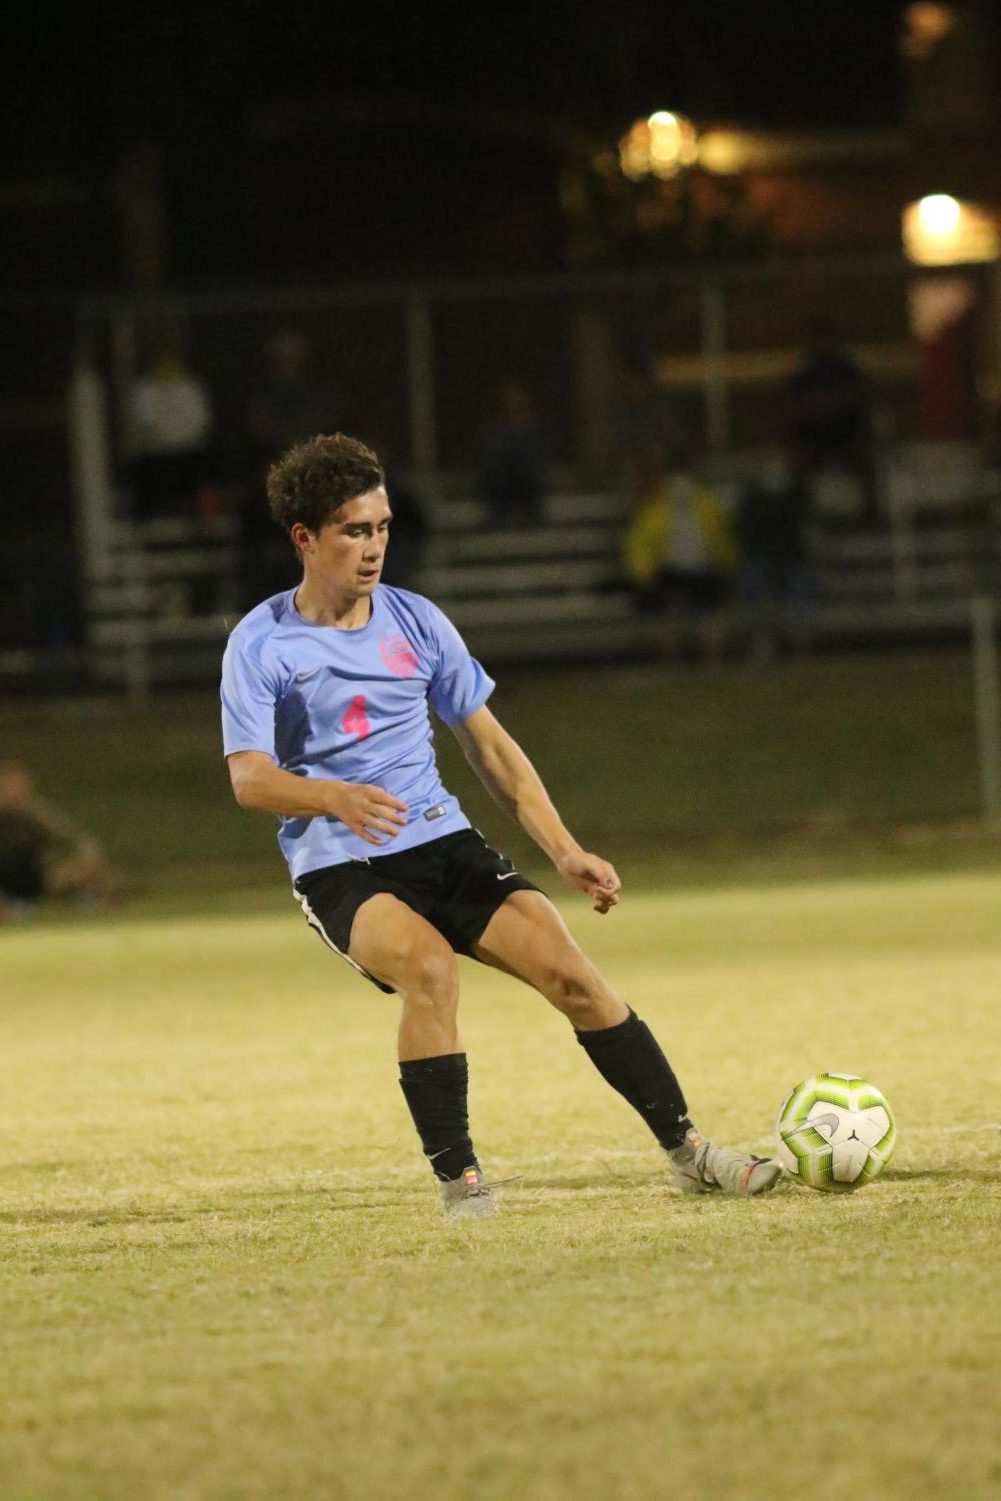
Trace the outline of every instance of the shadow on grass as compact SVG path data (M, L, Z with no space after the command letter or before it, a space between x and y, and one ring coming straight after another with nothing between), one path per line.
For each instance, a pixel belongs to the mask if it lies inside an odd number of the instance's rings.
M524 1176L521 1187L531 1191L549 1191L560 1193L606 1191L610 1189L626 1192L646 1191L676 1193L672 1182L663 1175L639 1171L631 1172L599 1171L588 1174L537 1176ZM923 1180L962 1183L995 1183L1001 1185L1001 1165L997 1170L973 1168L925 1168L911 1169L897 1168L884 1170L878 1181L919 1182ZM784 1174L770 1195L801 1191L807 1186L799 1184L790 1176ZM718 1200L719 1196L712 1194L684 1194L686 1200L695 1203Z
M926 1180L1001 1184L1001 1167L995 1170L987 1169L944 1168L909 1169L886 1169L881 1176L883 1181L890 1180L904 1182Z
M182 1225L209 1216L219 1220L244 1219L257 1213L264 1215L302 1210L304 1197L313 1198L322 1214L349 1214L372 1211L396 1211L412 1205L416 1194L425 1199L428 1185L413 1184L373 1194L371 1187L321 1186L302 1188L282 1186L269 1193L258 1188L242 1193L221 1195L217 1202L195 1204L183 1211L110 1208L101 1207L13 1209L0 1210L0 1225L81 1225L96 1229L119 1225ZM587 1174L523 1176L504 1193L509 1207L517 1207L520 1197L525 1207L533 1207L540 1192L558 1198L609 1193L665 1195L694 1206L725 1202L722 1195L680 1195L668 1179L648 1172L617 1173L602 1171ZM967 1184L1001 1185L1001 1172L988 1169L945 1168L887 1169L879 1181L903 1184L929 1182ZM806 1192L787 1176L779 1181L769 1199ZM820 1195L829 1198L851 1195Z
M218 1201L211 1203L196 1203L183 1210L145 1210L140 1207L108 1208L100 1205L72 1208L51 1207L24 1209L11 1208L0 1211L0 1225L81 1225L97 1229L109 1226L190 1224L207 1216L220 1221L244 1220L257 1214L265 1216L283 1212L301 1213L305 1196L318 1201L316 1206L323 1214L398 1209L413 1198L414 1190L408 1187L374 1196L371 1188L353 1189L308 1188L282 1187L269 1194L256 1189L243 1193L221 1195Z

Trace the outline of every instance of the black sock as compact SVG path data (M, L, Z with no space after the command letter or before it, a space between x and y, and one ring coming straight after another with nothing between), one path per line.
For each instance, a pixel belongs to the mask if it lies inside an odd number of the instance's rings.
M466 1167L479 1165L469 1135L467 1100L468 1092L468 1063L464 1053L400 1062L400 1084L427 1157L437 1178L447 1180L459 1179Z
M677 1080L661 1048L645 1023L631 1010L625 1022L601 1030L576 1032L577 1038L605 1080L625 1098L641 1116L664 1148L670 1150L683 1142L685 1133L691 1126L684 1097Z

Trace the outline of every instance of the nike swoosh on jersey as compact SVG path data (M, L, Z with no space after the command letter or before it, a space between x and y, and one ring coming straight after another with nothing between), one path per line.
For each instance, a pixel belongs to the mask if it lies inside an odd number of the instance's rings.
M502 874L498 874L496 878L500 881L512 878L518 874L516 870Z

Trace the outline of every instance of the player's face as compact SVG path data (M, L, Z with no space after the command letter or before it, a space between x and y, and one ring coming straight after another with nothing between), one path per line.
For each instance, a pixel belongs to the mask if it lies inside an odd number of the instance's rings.
M305 532L305 538L299 541L305 569L326 590L360 598L371 593L380 579L389 533L389 526L392 514L385 488L380 486L343 504L332 519L316 533Z

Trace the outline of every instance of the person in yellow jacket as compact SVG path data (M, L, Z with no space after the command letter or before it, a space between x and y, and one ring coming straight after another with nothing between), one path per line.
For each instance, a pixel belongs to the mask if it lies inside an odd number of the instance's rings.
M725 511L714 488L685 470L655 465L645 497L639 504L628 527L624 547L624 567L640 610L649 613L672 613L682 628L681 648L691 644L685 637L693 637L696 650L705 657L718 657L725 643L726 611L737 561L736 541Z

